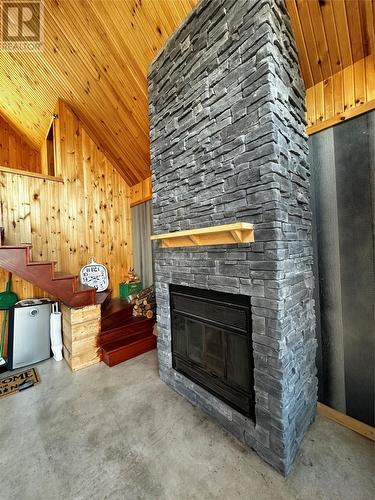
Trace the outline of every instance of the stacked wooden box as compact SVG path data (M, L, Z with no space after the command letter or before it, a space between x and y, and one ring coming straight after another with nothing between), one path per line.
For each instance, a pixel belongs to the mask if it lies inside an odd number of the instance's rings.
M92 305L80 308L72 308L62 305L61 307L63 322L63 352L65 360L73 371L75 371L94 364L100 361L97 344L100 331L101 312L100 305Z

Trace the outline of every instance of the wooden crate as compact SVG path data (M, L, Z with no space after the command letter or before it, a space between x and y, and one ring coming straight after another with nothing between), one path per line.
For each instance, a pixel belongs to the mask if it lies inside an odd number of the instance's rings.
M87 367L99 362L100 358L98 352L97 341L100 331L101 311L99 305L92 305L80 308L72 308L62 305L61 308L63 320L63 351L64 357L70 368L74 371Z
M72 370L73 371L77 371L97 363L101 360L98 357L97 352L90 352L82 354L77 354L73 356L63 345L63 352L64 358Z
M61 309L64 318L71 324L77 324L81 323L95 319L100 319L100 305L91 305L83 307L77 308L70 308L62 304Z
M73 339L72 336L63 331L63 344L70 352L75 354L92 349L97 348L97 334L76 340Z
M63 336L65 335L69 340L70 343L78 342L78 341L96 336L100 330L100 321L97 319L85 322L72 325L63 318Z

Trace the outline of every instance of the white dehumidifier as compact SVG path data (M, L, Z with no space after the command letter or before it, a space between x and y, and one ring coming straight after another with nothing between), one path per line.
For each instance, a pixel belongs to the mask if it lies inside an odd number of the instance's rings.
M9 310L8 351L8 369L12 370L33 364L51 357L50 332L50 318L52 301L48 299L26 299L18 302L14 307Z

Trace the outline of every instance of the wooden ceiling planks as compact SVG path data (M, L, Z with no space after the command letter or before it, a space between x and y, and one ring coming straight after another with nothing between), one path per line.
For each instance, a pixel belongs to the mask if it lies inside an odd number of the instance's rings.
M308 49L306 45L306 41L304 35L297 5L294 0L285 0L287 5L288 11L294 34L294 36L298 50L298 54L301 71L303 76L306 87L310 87L314 85L314 81L310 61L308 55Z
M371 1L360 1L359 5L361 20L361 24L364 28L363 36L364 46L365 53L369 53L374 54L375 52L375 4L373 0Z
M147 97L147 67L168 38L194 7L198 0L45 0L44 49L41 53L0 53L0 106L4 115L38 147L43 142L59 97L68 102L127 182L133 185L148 177L150 166ZM335 89L343 83L356 78L355 83L344 88L358 88L358 96L363 94L361 59L374 52L375 43L374 0L286 0L298 50L302 74L307 89L336 75L325 87L324 98L326 110L321 109L320 86L315 89L317 113L330 111L338 98L352 102L353 96L337 95ZM351 64L357 64L356 71L346 70Z
M336 0L332 2L329 0L324 0L324 2L319 2L319 6L321 10L322 14L323 28L327 38L328 51L333 73L341 70L343 66L342 62L340 49L341 47L341 40L339 36L339 31L342 33L347 28L347 24L339 27L337 24L334 14L333 6L336 2ZM318 61L312 61L312 64L316 64ZM340 0L339 1L344 5L344 0ZM315 81L313 83L317 83L321 80Z
M308 55L312 74L314 82L323 80L323 75L321 65L321 61L323 58L323 54L319 54L317 41L314 33L312 20L311 19L309 6L308 2L304 1L299 1L297 4L302 30L305 41L305 46L308 47Z
M374 0L285 0L290 17L296 41L300 62L302 74L307 88L313 86L361 59L374 53L375 37L374 4Z
M69 103L128 183L133 185L149 175L150 162L147 99L147 66L169 37L195 5L197 0L127 0L121 1L45 0L44 49L39 53L0 53L0 106L5 116L13 123L39 148L43 141L59 97Z
M81 2L70 4L71 13L76 19L84 20L87 29L91 36L78 40L70 48L65 42L54 46L57 61L62 66L66 65L73 50L79 64L69 69L68 82L73 82L72 87L73 91L78 90L78 94L74 102L77 113L83 117L99 141L99 145L106 151L113 151L112 147L108 148L105 140L101 139L100 133L91 126L92 113L96 114L105 139L112 145L116 143L118 137L122 137L124 141L132 137L135 148L128 148L116 160L118 166L132 165L132 172L126 172L129 178L131 173L137 177L142 175L140 165L148 161L147 148L147 120L141 121L137 102L131 102L131 92L124 92L124 89L133 89L134 85L126 66L119 56L117 60L113 45L108 41L107 32L101 29L101 24L91 10L91 6L87 3L85 11L80 10ZM62 28L68 40L73 40L76 35L76 29L62 13L53 13L51 27L57 33L60 27L54 24L57 18L64 21ZM99 108L96 103L101 103Z
M332 4L332 14L337 25L341 27L341 34L339 48L340 53L336 52L336 56L337 60L341 60L342 67L346 67L354 63L353 62L351 47L351 42L349 30L349 26L347 14L345 6L345 2L341 1L333 1ZM334 43L337 44L337 36Z
M311 21L314 40L315 48L316 46L317 56L320 62L319 66L320 66L323 79L325 79L332 75L332 66L331 61L329 55L327 38L325 33L322 16L322 13L318 2L306 2L308 13Z

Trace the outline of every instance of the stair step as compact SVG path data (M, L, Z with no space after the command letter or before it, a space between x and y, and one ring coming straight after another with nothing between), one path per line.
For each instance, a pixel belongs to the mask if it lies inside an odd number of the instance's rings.
M103 348L102 349L107 352L113 351L117 349L125 346L130 345L142 339L146 338L150 336L150 332L141 332L134 336L130 337L126 337L122 339L120 339L116 341L110 342L101 347Z
M73 279L75 278L75 276L71 274L60 272L54 272L53 278L51 278L55 281L56 280Z
M122 362L135 357L155 348L156 346L156 337L151 333L142 333L133 337L127 338L107 344L101 348L101 360L105 362L110 367L114 366Z
M115 328L109 329L111 330L102 331L98 338L97 342L98 346L102 346L108 343L116 341L125 338L133 337L135 335L146 332L152 333L154 324L154 319L140 318L136 318L132 317L128 322Z
M48 266L46 265L53 267L56 263L56 261L32 261L27 263L27 266Z
M70 307L82 307L94 304L96 303L96 292L95 288L84 286L77 282L77 278L71 274L55 272L55 261L29 261L31 244L23 244L22 245L0 246L0 267L35 285L66 305Z
M74 291L76 293L85 293L89 291L94 292L95 296L96 296L96 290L94 287L90 287L86 285L84 285L78 281L76 287Z
M112 290L110 289L105 290L105 291L96 293L96 304L101 306L102 316L103 312L106 308L111 300L111 298Z
M133 306L126 301L118 298L116 298L111 300L105 308L102 313L101 328L102 332L118 327L128 322L132 318Z
M104 312L103 313L103 317L105 318L119 311L121 311L125 309L128 310L130 309L132 312L132 305L128 302L127 301L120 298L113 298L107 306Z

